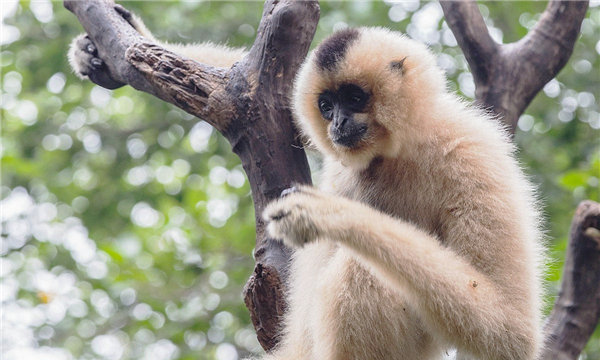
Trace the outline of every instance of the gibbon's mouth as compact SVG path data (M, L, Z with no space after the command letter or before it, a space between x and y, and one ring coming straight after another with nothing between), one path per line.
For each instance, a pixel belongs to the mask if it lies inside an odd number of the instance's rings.
M332 126L331 133L332 141L336 144L348 148L355 148L358 143L364 138L368 128L367 124L359 123L355 123L349 126L346 126L341 129Z

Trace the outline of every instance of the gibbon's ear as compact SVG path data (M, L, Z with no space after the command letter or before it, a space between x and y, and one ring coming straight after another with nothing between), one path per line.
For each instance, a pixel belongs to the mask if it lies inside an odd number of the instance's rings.
M390 64L390 68L394 71L398 71L402 73L402 74L405 72L404 63L407 57L406 57L401 60L396 61L392 61Z

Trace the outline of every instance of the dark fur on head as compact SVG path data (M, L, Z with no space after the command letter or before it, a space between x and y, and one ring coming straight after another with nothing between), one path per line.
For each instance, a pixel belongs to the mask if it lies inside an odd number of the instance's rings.
M357 28L346 28L335 33L319 45L316 56L316 65L322 70L330 71L335 69L338 63L344 56L350 44L356 40L361 35Z

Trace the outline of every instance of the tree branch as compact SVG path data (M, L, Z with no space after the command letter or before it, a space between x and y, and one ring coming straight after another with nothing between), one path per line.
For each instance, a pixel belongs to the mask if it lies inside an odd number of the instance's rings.
M223 130L230 119L222 114L233 108L233 100L224 92L219 90L225 87L227 73L226 69L212 67L184 58L150 42L139 34L114 8L115 4L112 0L106 1L65 1L65 6L79 18L86 32L98 50L98 55L106 64L108 76L115 81L130 85L138 90L144 91L181 108L189 113L205 120L219 130Z
M583 201L577 209L572 222L566 260L564 266L562 283L558 298L545 327L548 338L548 342L545 352L541 358L551 360L569 360L576 359L583 349L594 330L600 319L600 204L592 201Z
M570 58L580 31L582 21L589 5L589 1L549 1L547 6L536 26L522 39L514 44L515 48L506 52L506 63L508 67L518 66L516 76L526 77L529 81L520 81L521 86L505 101L517 103L521 114L537 93L552 79L558 74Z
M489 81L489 64L495 62L499 47L490 36L486 25L476 2L464 1L441 1L440 4L444 12L446 21L456 38L458 44L463 50L465 56L471 68L477 88Z
M319 15L319 7L317 1L267 0L255 42L246 58L227 69L212 67L182 57L144 39L116 12L112 1L65 1L65 6L76 15L98 50L98 55L106 64L105 76L115 83L127 84L165 100L196 116L205 119L226 137L241 160L251 186L255 209L257 229L255 254L256 268L244 291L246 302L261 345L268 351L277 344L279 326L285 306L284 294L290 256L290 250L277 241L266 238L262 212L267 203L278 197L282 191L295 183L311 184L308 162L293 125L287 96L290 92L296 72L304 59L314 35Z
M534 97L564 66L572 53L582 21L589 5L587 1L550 1L539 22L526 37L515 43L500 45L494 43L491 39L475 2L470 0L459 2L442 2L442 7L448 24L463 51L471 69L476 87L476 102L498 114L514 133L519 117Z
M233 114L233 101L228 93L224 91L227 75L226 69L213 67L198 63L194 60L186 59L161 47L149 42L134 43L125 53L126 60L134 66L153 86L152 93L161 99L175 105L189 113L205 120L218 130L223 131L227 126Z

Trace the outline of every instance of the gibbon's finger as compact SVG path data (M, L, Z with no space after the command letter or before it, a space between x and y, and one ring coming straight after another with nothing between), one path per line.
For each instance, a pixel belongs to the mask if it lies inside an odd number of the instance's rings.
M96 56L97 54L97 49L95 45L91 41L90 43L86 45L85 49L88 53L93 55ZM86 38L88 38L89 40L89 38L86 34Z
M123 18L133 26L136 27L132 24L131 23L131 21L133 17L131 12L121 5L119 4L115 4L114 8Z
M292 186L291 188L284 189L281 194L280 197L281 198L283 198L293 193L300 192L300 191L296 186Z
M302 192L294 191L295 192L289 191L285 196L274 201L267 205L267 206L263 212L263 219L268 222L273 221L278 221L290 215L291 212L300 209L310 208L314 203L314 199L309 195Z
M279 198L283 198L291 194L295 193L308 194L306 195L318 196L320 191L312 186L305 185L295 184L293 186L287 189L283 190Z

